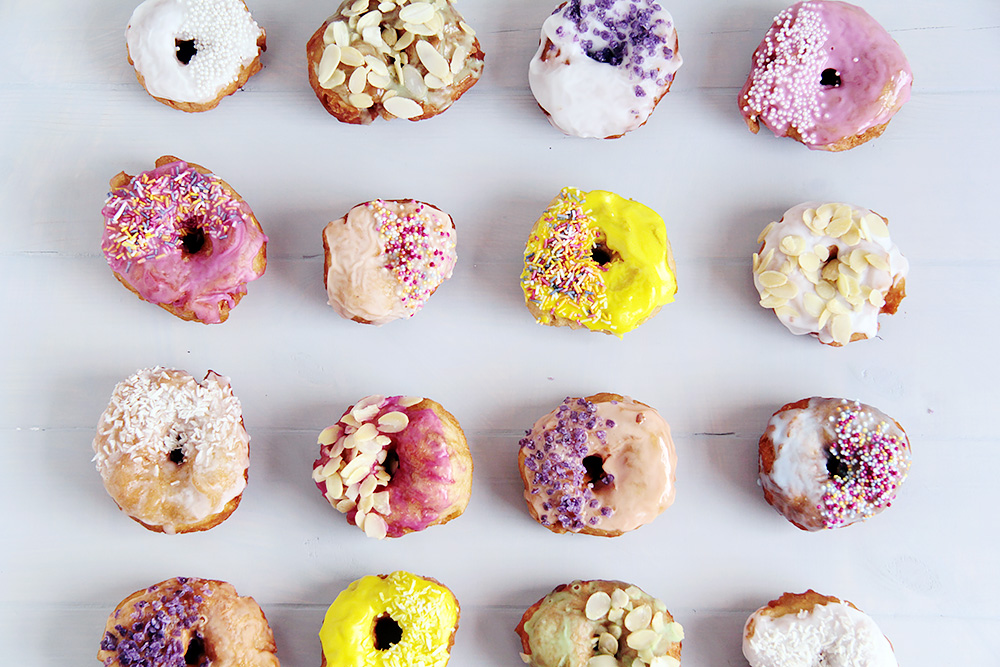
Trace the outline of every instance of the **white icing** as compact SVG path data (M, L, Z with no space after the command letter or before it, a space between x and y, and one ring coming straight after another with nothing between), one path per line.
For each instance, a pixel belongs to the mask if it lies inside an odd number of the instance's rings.
M126 42L129 54L138 73L142 75L146 89L153 96L180 102L202 104L214 100L225 87L238 80L241 70L259 56L257 41L264 32L252 18L243 0L147 0L135 8L126 31ZM186 66L178 58L176 40L194 40L197 51Z
M847 234L836 238L817 233L806 224L803 216L823 206L823 202L808 202L789 209L779 222L772 224L762 238L763 246L759 254L760 262L755 261L754 281L765 307L773 307L781 323L795 335L814 334L824 343L848 343L850 334L861 333L872 339L877 333L882 304L876 297L874 304L868 297L871 290L878 291L882 297L908 273L909 264L889 237L872 234L860 238L856 244L849 244ZM856 250L882 258L888 268L880 268L866 262L861 271L847 274L861 286L860 298L853 304L840 292L834 295L832 304L823 299L826 315L817 306L817 284L823 282L820 269L809 271L802 268L798 258L815 250L836 246L836 252L829 255L844 260ZM768 288L762 282L762 273L781 271L795 287L796 295L777 307L767 305ZM794 255L786 254L781 242L788 236L802 238L802 251ZM849 320L848 340L838 340L834 329L840 314ZM855 223L866 216L878 216L868 209L856 206L850 206Z
M747 630L753 623L753 634L749 639L744 631L743 652L751 667L897 667L897 662L890 643L869 616L845 603L818 604L810 611L802 610L776 617L762 613L769 608L762 608L748 619Z
M549 115L550 122L561 131L574 136L603 138L621 135L642 125L653 111L659 98L665 93L683 60L677 50L677 37L671 15L659 5L648 0L613 0L605 11L610 21L621 22L634 7L651 12L652 33L663 42L650 50L625 41L622 63L617 66L591 58L583 43L586 39L593 43L589 51L595 53L610 46L608 33L590 2L583 2L585 12L594 11L584 19L585 33L579 33L576 23L566 16L568 4L559 8L543 23L539 48L529 66L529 84L538 103ZM636 67L646 73L641 76L635 72ZM551 42L554 51L546 52Z

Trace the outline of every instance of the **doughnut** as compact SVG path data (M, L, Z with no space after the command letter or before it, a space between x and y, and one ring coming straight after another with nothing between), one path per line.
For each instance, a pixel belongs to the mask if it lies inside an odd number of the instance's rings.
M470 498L473 469L473 460L463 432L456 419L439 404L428 398L372 395L349 407L336 424L323 430L319 436L320 454L313 466L313 479L322 494L337 510L346 515L348 523L358 526L371 538L397 537L448 522L463 513Z
M889 507L893 502L910 468L911 448L903 428L894 420L872 406L844 399L814 397L785 405L771 417L759 442L759 479L767 502L798 528L811 531L841 527L865 520Z
M177 667L194 666L229 667L279 667L274 637L263 611L252 597L239 595L231 584L222 581L183 577L176 577L137 591L123 600L108 619L97 658L107 667Z
M163 156L156 160L155 168L133 177L121 172L110 180L111 191L102 212L105 221L102 250L116 278L141 299L157 305L181 319L221 324L246 293L246 284L262 275L266 267L266 236L250 208L227 183L199 165L184 162L173 156Z
M442 667L448 663L450 651L459 624L460 606L452 592L434 579L417 576L402 570L386 575L366 576L352 583L338 595L327 612L319 634L322 645L322 667Z
M108 493L119 507L133 519L150 530L169 534L208 530L228 518L237 507L246 484L249 461L249 437L244 428L240 403L232 392L228 378L209 371L201 383L184 371L155 367L141 370L116 385L108 406L100 418L93 444L96 465Z
M560 585L526 611L516 629L522 644L521 659L531 667L679 667L684 631L660 600L652 597L637 587L620 581L592 580Z
M563 188L531 230L526 246L521 283L527 307L538 322L545 325L587 329L621 336L656 314L662 306L673 301L677 288L673 257L662 218L651 209L639 203L605 191L584 192L575 188Z
M742 638L743 654L752 667L798 667L816 665L827 667L898 667L891 644L871 618L850 602L808 590L800 594L786 593L754 612L747 620Z
M790 137L815 150L842 151L855 147L882 134L890 120L910 97L912 71L900 47L883 27L861 8L847 3L828 0L807 0L795 4L780 13L753 54L751 71L739 95L740 110L750 130L757 134L761 123L779 137Z
M419 1L398 0L394 3L374 0L344 0L337 12L323 23L307 42L308 75L310 84L325 109L339 121L354 124L369 124L380 116L385 119L402 118L415 121L433 117L446 110L478 81L483 71L485 55L473 29L465 22L451 0Z
M675 496L676 453L668 425L652 407L617 394L602 393L582 398L566 398L557 409L540 418L520 441L518 463L529 513L539 523L555 533L571 532L610 537L615 537L649 523L671 505Z
M562 3L542 25L539 48L529 64L529 84L535 99L554 127L569 135L593 138L616 138L645 124L659 102L669 89L682 62L672 16L655 0L569 0Z
M401 200L376 200L357 205L341 218L328 224L323 231L324 261L324 280L330 305L343 317L357 322L379 326L391 321L414 316L443 282L451 276L457 260L455 224L450 216L431 205L411 199Z
M255 22L243 0L146 0L134 10L126 30L126 46L129 63L134 66L138 81L153 98L170 107L187 112L200 112L215 108L224 97L232 94L261 69L260 55L266 48L265 31Z
M811 334L824 344L839 347L851 342L875 337L879 328L878 315L895 314L905 294L905 279L910 265L889 237L886 218L865 208L846 204L809 202L786 211L780 221L770 223L758 237L759 251L753 255L753 279L760 296L760 306L773 310L782 324L795 335Z

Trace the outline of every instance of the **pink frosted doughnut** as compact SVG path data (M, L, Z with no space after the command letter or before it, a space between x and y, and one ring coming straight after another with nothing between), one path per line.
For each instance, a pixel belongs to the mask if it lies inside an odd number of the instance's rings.
M807 0L793 5L779 14L753 55L753 66L739 97L741 111L751 131L757 133L761 122L776 135L794 138L812 149L834 151L847 150L880 135L892 117L910 97L912 71L900 47L883 27L861 8L847 3L828 0Z
M449 521L463 513L470 497L473 463L464 434L456 419L434 400L418 397L386 397L375 395L365 398L349 408L335 425L328 427L319 435L320 455L313 465L313 479L320 491L334 507L372 538L397 537Z
M230 311L246 293L246 283L263 275L266 267L266 237L250 208L228 184L202 167L171 156L163 156L156 161L154 169L132 177L122 172L110 180L111 192L102 211L105 221L102 249L108 262L119 281L143 300L156 304L180 318L205 323L218 323L226 320Z

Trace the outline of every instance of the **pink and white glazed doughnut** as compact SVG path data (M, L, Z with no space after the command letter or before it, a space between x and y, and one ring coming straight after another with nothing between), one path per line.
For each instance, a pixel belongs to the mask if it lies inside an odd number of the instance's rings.
M450 216L432 205L412 199L400 200L374 200L353 207L345 216L328 224L323 231L324 260L324 280L330 305L343 317L357 322L379 326L394 320L413 317L441 284L451 276L457 261L455 224Z
M754 53L752 69L739 96L740 109L751 131L757 133L762 123L777 136L794 138L811 149L837 151L850 149L880 135L892 117L910 97L912 71L902 50L885 29L860 7L835 0L806 0L793 5L779 14Z
M554 126L569 135L597 138L615 138L644 125L660 100L669 90L682 61L672 17L656 0L566 0L543 22L539 48L529 65L529 83L536 100Z
M568 398L555 410L537 420L520 443L518 462L524 488L524 496L530 515L543 526L556 533L573 532L609 537L615 537L649 523L670 506L675 496L676 453L668 425L656 410L642 403L618 394L603 393L583 398Z
M450 521L465 512L471 492L473 462L464 434L456 419L439 404L428 398L372 395L349 407L338 423L320 432L320 457L314 462L312 477L320 491L335 508L346 515L348 522L362 528L369 537L397 537Z
M155 168L133 177L121 172L111 179L111 191L102 212L105 220L102 250L117 279L140 298L155 304L182 319L210 323L222 323L246 293L246 284L262 275L266 267L266 237L250 208L228 184L201 166L164 155L156 161Z
M744 627L742 646L744 655L751 667L804 667L813 665L827 667L897 667L898 663L891 644L871 618L849 601L808 590L799 594L786 593L751 614Z
M898 422L872 406L844 399L815 397L784 405L771 417L759 442L759 479L766 501L795 526L803 530L814 531L837 528L863 521L891 506L909 471L911 460L910 444L905 432Z
M126 43L129 62L135 67L137 78L149 94L161 103L186 112L199 112L215 108L224 97L232 94L261 68L260 55L266 48L265 32L253 19L244 0L146 0L134 10L126 30Z

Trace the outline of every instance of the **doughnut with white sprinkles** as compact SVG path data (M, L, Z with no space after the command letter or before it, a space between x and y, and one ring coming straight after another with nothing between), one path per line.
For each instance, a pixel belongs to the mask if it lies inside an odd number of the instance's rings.
M902 50L885 29L860 7L835 0L807 0L793 5L779 14L754 53L752 69L739 95L740 109L750 130L757 134L761 123L779 137L790 136L812 149L831 151L848 150L880 135L894 115L910 97L912 71Z
M244 85L250 77L261 69L260 55L266 48L266 32L255 22L243 0L146 0L134 10L126 30L126 43L129 61L135 68L137 77L149 94L162 103L185 112L200 112L214 108L225 97Z

